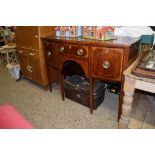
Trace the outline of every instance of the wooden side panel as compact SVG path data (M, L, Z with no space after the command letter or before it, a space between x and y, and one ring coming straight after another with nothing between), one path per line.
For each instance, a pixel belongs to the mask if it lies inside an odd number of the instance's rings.
M40 70L42 78L42 83L40 83L44 86L48 86L49 84L49 80L47 66L46 65L44 51L43 50L39 50L38 52L39 60Z
M54 83L54 82L58 81L58 73L57 69L49 66L49 73L50 79L50 83Z
M56 52L56 47L54 43L49 41L45 41L45 39L43 42L44 46L44 50L46 62L47 64L53 66L53 67L57 68Z

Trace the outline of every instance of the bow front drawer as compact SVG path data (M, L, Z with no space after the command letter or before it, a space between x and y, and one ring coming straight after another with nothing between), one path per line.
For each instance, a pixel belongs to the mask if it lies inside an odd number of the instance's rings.
M84 46L71 44L59 44L58 49L58 53L62 55L69 55L70 57L83 58L88 58L88 46Z

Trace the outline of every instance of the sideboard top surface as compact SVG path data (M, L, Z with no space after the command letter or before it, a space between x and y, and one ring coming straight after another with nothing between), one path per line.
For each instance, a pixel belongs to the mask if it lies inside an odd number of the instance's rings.
M116 37L115 39L111 40L104 41L100 40L91 39L83 38L84 37L71 38L51 36L44 36L46 37L42 37L42 39L45 39L57 42L58 41L64 43L71 43L87 45L91 45L96 46L94 45L101 46L107 46L111 47L109 46L114 47L112 46L119 47L129 47L134 43L140 40L140 38L124 37Z

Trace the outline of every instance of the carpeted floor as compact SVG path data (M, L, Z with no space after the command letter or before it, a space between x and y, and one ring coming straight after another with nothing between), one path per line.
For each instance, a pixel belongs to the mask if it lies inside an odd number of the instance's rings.
M18 82L10 77L8 71L4 68L0 68L0 104L6 103L10 103L14 105L17 109L21 113L31 122L34 128L76 128L81 129L79 128L89 129L94 128L107 129L112 128L118 128L117 116L118 104L118 96L114 94L106 92L105 99L103 103L99 106L97 110L94 110L93 114L90 114L89 110L90 109L86 107L67 99L65 101L61 101L61 98L58 84L53 84L53 92L45 91L38 85L25 79ZM130 124L130 128L142 128L142 126L137 126L137 122L135 123L136 118L133 117L133 119ZM145 127L150 129L150 126ZM144 95L140 96L146 98ZM134 115L137 117L137 113Z

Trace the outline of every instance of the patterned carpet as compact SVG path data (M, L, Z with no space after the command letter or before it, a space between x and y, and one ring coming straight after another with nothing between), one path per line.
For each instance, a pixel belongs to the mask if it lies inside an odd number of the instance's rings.
M118 102L118 95L106 92L105 98L101 105L99 106L97 110L94 110L93 114L90 115L89 108L74 102L66 98L65 101L61 101L61 98L58 84L53 84L53 92L45 91L38 85L25 79L23 79L18 82L14 79L9 76L8 70L4 68L0 68L0 104L6 103L10 103L14 105L20 113L24 115L32 124L34 128L62 128L93 129L91 128L98 129L96 128L103 129L113 129L118 128L117 116ZM142 110L145 112L137 121L137 117L140 116L137 111L133 111L133 116L129 125L129 127L134 128L142 128L142 123L145 125L147 124L143 123L146 110ZM138 94L136 98L141 98L141 102L146 101L145 104L139 104L145 106L139 109L144 109L147 104L146 98L143 94ZM153 124L145 127L148 128L154 128ZM139 126L138 122L142 122Z

